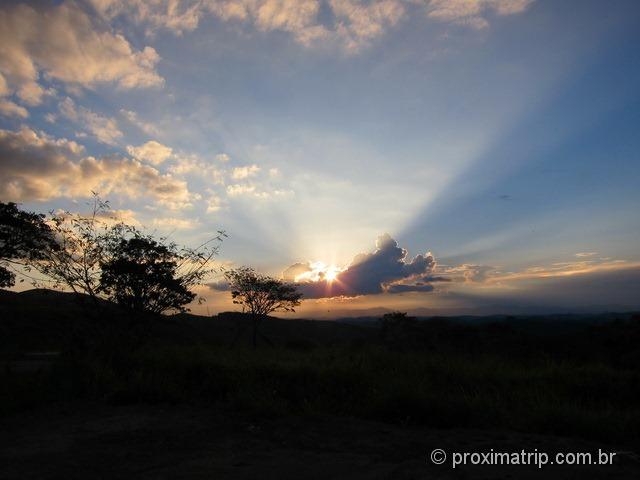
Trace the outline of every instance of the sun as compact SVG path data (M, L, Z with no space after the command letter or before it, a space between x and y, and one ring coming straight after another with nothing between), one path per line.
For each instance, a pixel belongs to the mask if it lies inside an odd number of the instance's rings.
M331 282L335 281L339 273L339 270L334 266L330 266L328 267L327 267L324 273L324 278L327 282L331 283Z
M330 284L334 282L339 281L338 276L344 270L332 264L330 265L317 261L309 264L310 269L300 274L295 277L295 282L315 282L324 281Z

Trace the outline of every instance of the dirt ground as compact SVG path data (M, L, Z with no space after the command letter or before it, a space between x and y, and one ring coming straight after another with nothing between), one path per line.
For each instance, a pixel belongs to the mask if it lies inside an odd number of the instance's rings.
M640 478L640 463L634 453L618 451L614 465L584 466L548 465L540 469L535 466L511 465L470 465L451 468L452 452L519 452L524 449L529 452L590 452L597 458L598 447L609 452L616 448L572 439L511 433L467 430L435 430L332 417L295 417L257 420L245 415L234 414L203 407L132 407L85 406L79 407L52 407L46 410L15 416L0 423L0 479L225 479L467 479L471 478L504 479L556 478L561 479ZM428 458L434 448L443 449L449 455L443 465L434 465Z

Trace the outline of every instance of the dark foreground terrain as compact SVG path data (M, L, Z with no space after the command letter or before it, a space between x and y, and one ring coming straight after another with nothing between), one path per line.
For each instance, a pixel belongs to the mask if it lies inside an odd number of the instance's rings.
M635 452L640 451L640 320L633 314L588 317L413 319L400 316L363 324L266 319L262 327L265 337L256 351L248 346L247 318L233 313L210 318L190 316L134 318L110 305L82 306L72 296L41 291L6 293L0 299L0 478L542 478L640 478L640 464ZM599 451L616 452L614 465L469 465L452 468L453 452L486 453L542 452L553 460L555 453L590 453L595 463ZM434 465L428 455L437 447L449 454L443 465Z
M269 479L418 479L429 478L452 479L482 478L489 479L529 478L588 479L608 478L631 479L640 476L640 464L633 453L577 439L488 430L454 429L443 430L390 424L332 416L290 416L266 419L203 407L147 406L110 407L85 405L80 407L50 408L34 413L19 415L2 423L0 463L4 467L0 478L15 479L38 478L46 479L125 478L148 479L174 478L205 479L221 478L238 479L262 478ZM528 451L559 452L590 452L595 456L599 448L617 452L615 464L602 466L530 465L470 465L453 468L449 461L435 466L428 458L434 448L441 448L451 456L452 452Z

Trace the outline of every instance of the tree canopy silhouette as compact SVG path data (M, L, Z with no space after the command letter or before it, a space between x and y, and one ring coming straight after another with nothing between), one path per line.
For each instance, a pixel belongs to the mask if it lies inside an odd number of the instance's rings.
M160 313L171 310L186 311L185 305L195 299L195 294L188 289L200 281L207 272L205 268L195 270L180 275L179 267L192 259L186 254L178 250L175 244L163 244L148 236L135 232L132 238L119 238L109 249L108 261L101 263L100 289L113 301L132 310L156 313Z
M186 311L185 305L196 297L190 289L200 283L212 270L212 262L226 233L220 231L212 238L195 248L181 247L163 237L157 238L125 223L112 214L109 204L94 193L89 215L63 211L51 212L49 216L22 211L14 204L0 204L0 260L6 264L16 258L15 262L27 269L32 269L42 274L42 278L30 277L34 286L51 286L87 295L99 306L98 298L110 300L133 310L157 313L173 310ZM0 286L10 286L13 282L13 273L5 269L0 274Z
M241 305L251 316L253 331L253 346L256 348L259 326L265 316L273 312L280 311L293 311L301 302L302 294L297 289L296 285L288 283L282 280L258 273L251 267L242 267L237 269L230 270L225 273L231 292L233 303Z
M0 287L9 287L15 284L15 268L29 269L28 262L42 258L47 251L52 251L57 249L52 230L45 220L45 215L24 211L18 208L17 204L12 202L6 203L0 202Z

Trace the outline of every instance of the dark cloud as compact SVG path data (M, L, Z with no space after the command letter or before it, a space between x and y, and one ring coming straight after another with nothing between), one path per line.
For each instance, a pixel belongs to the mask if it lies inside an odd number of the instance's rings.
M432 275L423 277L422 281L425 282L451 282L452 280L451 278L443 276L430 276Z
M312 273L314 280L308 280L297 284L306 299L338 297L351 297L383 293L398 294L412 292L430 292L434 290L433 282L450 282L451 278L433 275L436 265L433 255L429 253L418 255L409 260L406 249L400 248L395 240L385 233L377 238L375 251L371 253L361 253L355 256L347 268L337 274L334 280L326 280L323 272L319 271L309 262L298 262L285 269L282 274L282 280L294 283L301 275ZM220 291L229 290L225 281L207 284L210 288Z
M421 283L422 284L393 284L389 285L386 289L387 293L396 293L419 292L430 292L434 290L433 285Z
M342 296L350 297L369 294L415 292L415 291L426 292L434 289L428 282L436 265L434 257L430 253L419 255L408 261L406 250L399 247L396 241L387 234L379 236L376 242L376 250L372 253L363 253L356 255L349 266L332 281L322 280L300 284L300 289L303 293L305 298L318 298ZM302 269L305 264L298 263L286 270L289 275L292 268L296 270Z

